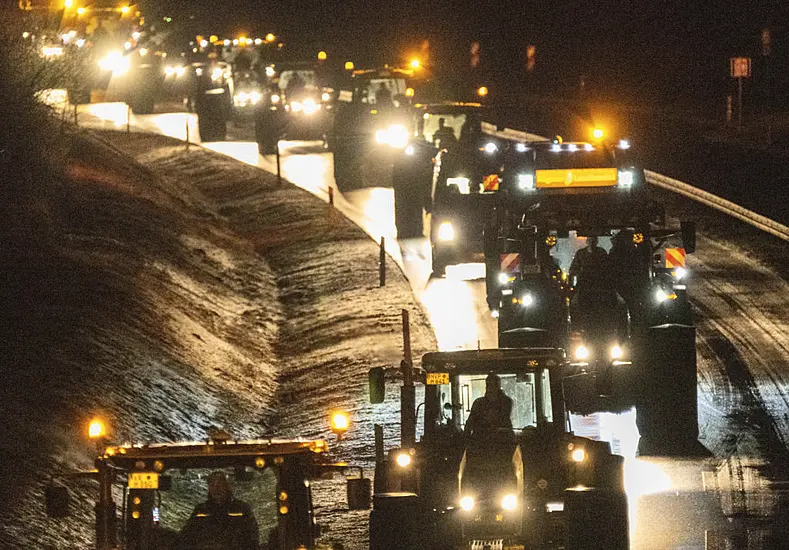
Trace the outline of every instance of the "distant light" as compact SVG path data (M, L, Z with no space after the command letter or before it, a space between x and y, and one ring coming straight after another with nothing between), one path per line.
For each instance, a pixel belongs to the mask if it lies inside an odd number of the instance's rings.
M483 97L487 96L489 92L488 88L486 86L482 86L478 88L477 93L478 96Z
M124 49L129 50L132 48L132 43L127 41L127 42L124 43Z
M273 66L267 66L265 69L265 73L267 77L273 77L275 74L275 70Z
M225 39L223 42L224 46L228 47L229 46L230 46L232 42L231 41L230 39Z
M333 413L331 417L331 431L336 434L340 435L347 431L350 425L350 418L347 412L342 411L338 411Z
M77 10L77 14L80 15L84 15L86 12L86 8L82 7L79 7Z
M557 152L561 151L561 144L559 143L553 143L551 149L553 152Z
M235 47L236 46L239 44L239 39L233 39L232 43Z
M265 38L267 42L273 42L276 38L274 34L272 33L268 33Z
M141 34L139 31L136 31L132 33L132 37L134 40L138 40L140 38Z
M412 59L410 63L411 68L416 69L420 68L421 65L419 60L417 59Z
M521 152L521 153L526 151L528 149L527 148L526 144L522 143L517 143L516 146L516 151Z
M466 496L460 499L460 507L465 511L470 511L474 508L475 504L474 498L470 496Z
M121 11L122 14L126 14L130 11L130 7L127 5L123 6L122 6L120 11Z
M81 38L76 41L76 44L78 48L82 48L85 45L86 41L84 38Z
M574 143L569 143L567 147L568 151L574 152L577 151L578 148L576 144Z
M261 45L263 42L264 41L260 38L256 38L254 41L255 45Z
M327 55L325 51L320 51L317 55L318 60L323 61L324 61L327 59Z
M331 94L327 92L323 92L321 96L321 101L326 102L328 102L331 98Z
M201 48L205 48L208 47L209 43L207 40L204 39L200 41L200 46Z
M139 53L142 56L146 56L148 53L148 49L146 48L140 48Z
M210 35L209 40L210 43L213 44L219 41L218 37L215 35Z
M619 148L625 150L629 149L631 146L629 141L625 139L623 139L619 141Z
M588 143L587 142L584 146L585 151L592 151L594 150L594 146L592 144Z
M22 35L23 39L27 39L30 35L30 33L26 31L22 33Z
M65 0L64 3L64 7L67 9L69 9L73 7L73 0Z
M345 70L353 70L355 67L354 63L351 61L347 61L344 66Z
M409 156L413 156L415 152L414 146L412 145L408 145L405 149L405 154Z
M410 87L406 89L405 94L408 97L413 97L415 93L415 89Z
M592 135L594 139L599 140L603 138L604 137L604 133L603 129L599 128L595 128L592 132Z

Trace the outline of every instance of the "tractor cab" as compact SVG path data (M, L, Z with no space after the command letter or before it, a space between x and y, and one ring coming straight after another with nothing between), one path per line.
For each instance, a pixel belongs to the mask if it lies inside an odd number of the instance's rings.
M311 492L311 480L347 470L348 464L335 463L329 458L327 444L321 440L275 440L233 441L226 437L218 437L206 442L111 446L104 448L96 458L94 471L76 473L68 477L93 479L99 482L99 496L96 506L96 549L101 550L117 549L154 550L176 548L227 549L270 548L282 549L315 548L320 531L315 518ZM52 517L63 517L68 512L68 491L64 485L51 485L47 489L47 512ZM361 508L369 507L369 481L360 477L349 480L349 506Z
M564 548L569 534L581 528L581 510L593 504L609 509L610 524L595 528L606 530L607 548L627 548L627 513L622 484L622 458L611 454L609 445L573 435L568 424L562 387L562 373L566 362L562 349L497 349L428 353L421 360L424 389L424 434L413 447L405 446L391 450L387 458L376 465L376 492L371 520L371 548L410 547L406 538L411 529L427 541L426 547L468 548L503 543L505 547ZM582 495L573 489L581 486L587 491ZM378 374L371 370L371 384ZM564 514L566 504L573 513ZM412 507L407 515L401 510ZM371 395L378 394L371 385Z

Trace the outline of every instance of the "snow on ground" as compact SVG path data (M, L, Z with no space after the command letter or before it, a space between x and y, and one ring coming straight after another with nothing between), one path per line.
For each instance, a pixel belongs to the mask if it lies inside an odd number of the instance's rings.
M349 409L355 422L348 438L335 448L343 458L369 453L373 420L385 421L387 436L396 437L398 417L391 402L376 417L366 405L366 372L372 366L395 366L401 357L400 310L411 311L414 355L435 348L432 333L403 276L390 261L386 288L378 288L378 248L357 228L305 192L291 186L278 186L273 176L200 148L185 149L180 143L156 136L113 133L74 137L63 180L45 204L52 226L45 241L23 234L8 235L2 256L5 284L0 288L3 389L0 395L0 426L5 436L0 445L0 548L85 548L92 535L90 501L74 507L74 517L64 522L44 518L42 487L51 475L92 464L91 446L83 438L86 419L97 412L110 419L117 441L204 439L208 428L222 426L241 438L278 434L329 438L327 415L331 408ZM316 487L318 512L337 524L330 535L352 547L364 542L366 513L344 514L339 480Z

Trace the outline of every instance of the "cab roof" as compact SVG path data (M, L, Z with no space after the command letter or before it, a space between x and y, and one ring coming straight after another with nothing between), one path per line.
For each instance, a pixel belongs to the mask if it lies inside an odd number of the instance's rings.
M328 459L323 459L329 447L324 440L271 440L232 441L220 442L186 442L143 445L127 445L107 447L97 461L107 462L120 469L139 470L154 469L154 461L163 462L163 469L178 468L204 468L242 466L256 467L257 460L272 461L276 464L292 459L301 459L317 464L329 463Z
M565 355L563 349L551 348L516 348L506 349L464 350L444 352L433 352L425 354L422 358L422 368L428 372L443 371L486 372L516 367L521 368L531 368L556 367L565 362Z
M388 68L376 69L359 69L355 70L351 73L354 78L366 79L383 78L407 78L412 76L413 72L408 70L386 67Z
M415 108L423 110L427 113L434 114L451 114L473 112L488 112L490 109L478 103L455 102L447 101L446 102L423 104L415 104Z

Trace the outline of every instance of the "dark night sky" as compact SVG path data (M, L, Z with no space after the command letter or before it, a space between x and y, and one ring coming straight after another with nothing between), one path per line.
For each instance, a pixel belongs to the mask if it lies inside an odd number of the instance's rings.
M432 61L439 70L452 71L468 66L470 42L480 40L483 50L482 62L501 79L522 79L526 45L536 44L539 82L560 89L584 75L589 88L604 88L612 93L653 94L667 98L676 93L704 96L725 86L729 55L738 54L760 56L760 30L769 25L773 30L773 62L779 67L786 59L787 8L782 0L709 0L705 2L690 0L554 0L492 1L362 0L327 1L283 0L273 2L246 0L163 0L152 2L158 10L166 9L175 17L191 14L210 25L210 32L278 33L289 44L302 43L308 51L326 49L330 55L352 58L358 65L398 61L424 39L430 40Z

